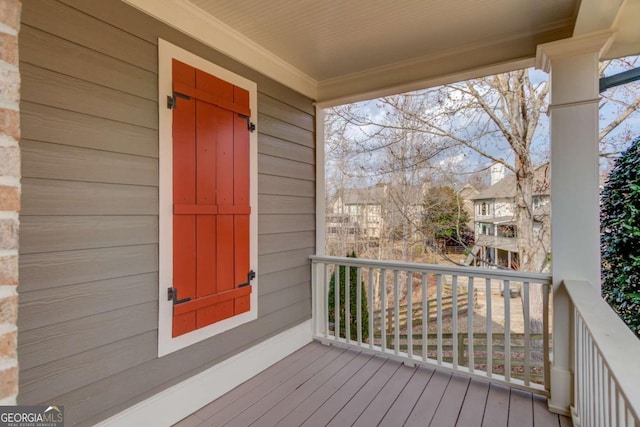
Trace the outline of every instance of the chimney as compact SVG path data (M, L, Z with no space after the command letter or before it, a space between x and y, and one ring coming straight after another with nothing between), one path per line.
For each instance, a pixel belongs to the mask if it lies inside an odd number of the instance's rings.
M492 187L494 185L505 177L505 167L503 164L499 163L495 163L495 164L491 166L490 171L491 177L491 181L490 183Z

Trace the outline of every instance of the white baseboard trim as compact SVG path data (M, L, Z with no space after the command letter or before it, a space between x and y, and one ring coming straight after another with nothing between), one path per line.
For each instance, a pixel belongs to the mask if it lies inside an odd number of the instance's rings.
M308 320L226 360L127 409L101 422L97 426L105 427L110 426L139 426L143 425L164 426L170 426L188 416L285 357L312 341L311 320Z

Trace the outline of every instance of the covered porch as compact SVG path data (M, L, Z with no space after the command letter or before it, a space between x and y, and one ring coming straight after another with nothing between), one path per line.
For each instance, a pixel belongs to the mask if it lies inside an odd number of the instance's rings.
M8 379L0 401L4 404L65 405L71 425L96 425L209 425L388 424L477 425L568 425L640 426L640 371L636 362L640 343L601 299L598 186L598 61L640 52L640 1L563 0L534 6L530 1L435 2L375 3L287 2L180 0L23 0L9 0L1 31L15 43L16 53L3 59L1 102L14 118L0 139L7 165L0 180L0 268L3 336L10 345L0 367ZM551 275L325 256L324 109L333 106L533 66L551 73L552 263ZM247 234L249 274L243 269L241 286L252 286L251 312L240 321L179 343L171 333L174 306L189 296L177 295L171 274L163 274L173 258L162 233L171 227L172 203L165 204L172 127L161 120L185 100L166 78L176 57L158 51L165 42L190 61L247 83L251 109L234 118L250 136L250 202L242 213L251 216ZM358 277L355 310L347 299L340 311L340 277ZM531 317L540 318L541 330L530 330ZM532 295L541 295L542 304L533 308ZM512 300L510 290L517 287L521 296Z

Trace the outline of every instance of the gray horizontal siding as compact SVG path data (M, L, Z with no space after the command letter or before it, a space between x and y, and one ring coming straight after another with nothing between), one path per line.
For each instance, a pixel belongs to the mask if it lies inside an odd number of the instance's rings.
M302 163L306 163L312 165L316 162L314 157L315 153L313 149L305 145L301 145L293 143L267 135L260 135L259 140L259 153L287 159L294 159Z
M128 154L158 158L158 129L151 129L128 124L107 119L55 108L29 102L22 100L20 105L21 111L21 127L22 137L27 140L46 142Z
M41 30L81 46L85 46L95 51L137 66L153 73L157 73L157 47L151 42L133 36L129 33L108 23L81 11L85 2L79 3L77 8L71 8L62 3L54 0L23 1L22 14L22 23Z
M44 252L77 250L152 244L158 244L158 217L146 215L132 216L26 216L22 217L20 225L21 234L20 249L20 254L30 254Z
M103 183L124 184L147 186L158 186L158 160L151 157L144 157L85 148L81 148L22 139L21 148L23 154L22 171L23 175L35 178Z
M22 191L19 318L20 404L39 404L54 401L64 406L68 424L91 425L311 317L309 256L315 252L315 191L314 108L311 100L160 23L117 0L90 2L82 0L24 0L20 44L22 83ZM258 83L258 149L259 197L258 320L158 359L157 354L158 244L158 160L157 37L165 39Z
M65 286L20 293L20 334L22 341L22 332L66 321L82 319L89 316L119 309L124 305L137 306L152 301L157 301L158 295L158 276L156 272L142 274L88 282ZM122 301L125 294L127 299Z
M30 84L20 86L22 100L46 105L66 110L78 112L144 127L157 129L158 123L157 103L153 101L83 80L60 74L50 70L22 63L20 67L21 78Z
M74 284L153 272L157 272L158 260L157 245L142 245L71 251L60 251L20 255L20 286L22 292L29 292L42 289L47 289ZM93 303L99 304L99 300Z
M154 187L86 182L40 179L34 179L29 177L22 180L23 197L22 208L22 215L158 215L158 188ZM25 158L24 162L29 162Z
M114 310L84 317L81 322L73 320L53 324L36 329L21 332L20 336L19 349L23 358L21 362L21 368L25 370L61 359L137 335L157 329L158 307L156 301L151 301L146 303ZM46 346L48 351L42 352L42 346Z
M308 262L304 265L303 265L285 270L281 270L268 274L261 275L260 280L259 295L267 295L285 289L287 289L293 286L300 287L300 284L308 283L310 265Z
M292 232L303 231L315 231L315 215L306 214L304 215L261 215L259 218L259 229L261 234L272 234Z
M275 195L292 196L309 197L309 195L314 194L315 188L315 182L311 181L270 175L261 175L258 184L260 194L265 195Z
M306 248L281 252L277 252L269 254L265 254L259 257L259 272L264 275L301 266L309 266L309 256L313 255L315 251L315 246L310 246Z
M158 88L157 76L155 72L149 71L121 60L94 50L39 30L28 25L23 25L20 31L20 40L22 51L19 59L24 63L46 68L61 74L87 81L154 101L157 100ZM66 61L51 61L50 57L64 57ZM103 72L108 69L108 73Z
M65 419L71 422L79 422L83 425L92 425L99 421L127 408L148 396L140 394L140 390L146 390L150 393L157 393L190 377L208 367L219 363L238 351L242 351L257 342L264 340L309 318L310 302L306 300L272 313L260 312L260 321L241 326L234 334L226 333L217 337L215 347L208 342L193 344L187 352L174 353L159 359L153 359L103 379L94 381L90 384L57 397L56 402L65 406ZM171 372L171 377L167 378L166 372ZM110 406L103 403L109 402Z

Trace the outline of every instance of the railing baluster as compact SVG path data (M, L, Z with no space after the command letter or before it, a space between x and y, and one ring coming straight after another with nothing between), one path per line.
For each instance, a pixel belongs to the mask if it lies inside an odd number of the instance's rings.
M340 336L340 271L340 265L336 263L335 267L334 278L335 276L334 293L334 337L337 341Z
M374 290L374 268L369 266L369 272L368 293L367 298L368 296L369 321L369 347L373 350L374 344Z
M579 316L575 310L573 310L573 316L576 333L574 335L574 350L576 353L576 364L574 378L574 388L579 397L574 404L575 410L579 417L581 416L582 406L581 402L582 390L582 384L581 375L583 368L582 360L583 356L581 350L583 348L582 343L582 329Z
M429 316L428 311L427 278L427 273L422 272L422 277L421 287L422 299L422 358L425 362L427 360L428 352L428 326Z
M413 278L413 272L409 271L407 273L407 324L406 328L407 332L407 354L410 359L413 355L413 305L412 296L413 288L412 284Z
M328 263L323 263L324 272L323 279L323 288L324 306L326 311L325 318L325 329L324 333L325 339L329 337L329 295L329 291L328 287L329 287L330 278L328 274Z
M437 336L437 361L438 365L442 365L443 352L442 333L443 326L442 323L442 275L438 273L437 278Z
M485 280L485 292L486 314L486 362L486 372L488 377L492 377L493 367L493 342L492 329L493 325L492 318L492 300L491 279L487 278Z
M474 277L470 276L468 280L468 296L467 319L467 338L468 342L467 359L468 362L467 365L471 373L474 373L475 365L474 359L475 355L474 344L474 321L473 317L474 309L475 296L474 281Z
M382 351L385 351L387 347L386 342L386 335L387 331L386 322L387 313L386 294L386 269L380 269L380 284L381 306L381 347Z
M344 289L345 295L344 301L345 313L345 320L344 318L345 326L345 339L348 344L351 339L351 314L350 309L351 301L350 303L351 291L351 267L347 265L345 267L345 285Z
M511 314L510 311L510 281L505 279L504 282L504 290L503 294L504 298L504 365L504 376L506 381L511 381L511 331L510 318Z
M545 389L550 391L550 346L549 315L549 304L550 284L546 283L542 284L543 300L543 316L542 320L543 324L543 354L544 381Z
M452 360L453 368L457 370L459 363L459 358L458 327L458 289L457 282L458 276L454 274L452 277L452 350L453 356Z
M400 309L399 302L399 283L398 279L399 271L394 269L393 279L394 293L394 351L396 355L399 354L399 338L400 320L399 313Z
M357 316L356 320L357 332L357 342L359 346L362 345L362 302L361 304L362 296L362 288L361 284L362 278L362 274L361 267L357 267L356 292L356 296L357 300L356 304Z
M523 310L524 332L524 373L525 375L524 382L526 386L530 386L530 376L531 378L530 365L531 352L530 345L530 334L529 291L529 282L524 282L522 286L523 298Z

